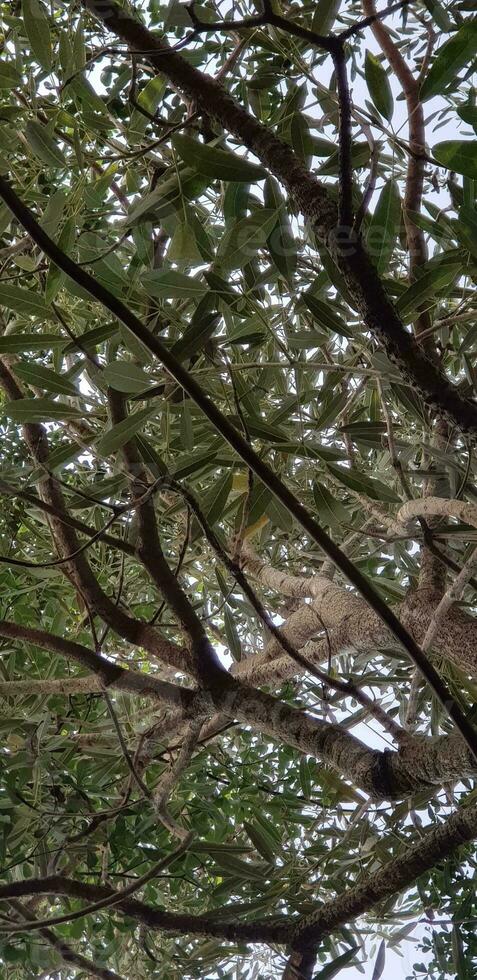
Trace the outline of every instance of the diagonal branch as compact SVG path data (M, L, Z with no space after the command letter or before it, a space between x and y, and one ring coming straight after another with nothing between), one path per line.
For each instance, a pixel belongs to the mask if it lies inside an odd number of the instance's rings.
M100 980L124 980L116 972L105 967L101 967L69 946L62 938L58 936L50 929L45 927L40 929L40 934L46 941L59 955L61 959L68 967L71 966L85 972L86 976ZM13 909L21 915L26 921L31 923L37 921L35 916L28 907L16 900L12 899L9 903Z
M55 264L123 323L163 364L175 379L194 401L217 430L258 477L267 486L361 594L387 626L425 678L462 735L473 755L477 760L477 733L442 679L413 638L365 576L354 565L265 461L257 454L196 381L157 336L152 334L126 305L92 276L66 255L44 231L4 177L0 177L0 195L37 244ZM143 642L145 648L155 654L159 642L156 631L145 625L121 613L120 625L118 619L120 612L108 598L103 616L112 620L114 630L121 626L123 635L134 642ZM87 566L82 566L83 577L98 603L96 581ZM218 693L225 680L220 671L216 677ZM127 18L127 23L137 27L142 38L142 26ZM118 11L109 5L107 11ZM105 602L101 596L101 604L104 610ZM156 39L151 35L151 45Z
M112 0L106 5L99 0L83 0L84 5L112 31L130 46L131 50L147 51L147 59L157 72L163 74L189 98L194 100L200 111L215 119L254 153L288 190L292 203L312 225L323 242L327 244L341 271L366 326L385 348L388 356L399 368L404 377L417 387L429 405L443 414L464 431L477 432L477 405L461 395L423 351L412 335L406 331L360 239L352 233L336 236L337 216L336 207L326 188L312 175L290 146L275 136L272 130L257 120L233 99L217 81L200 72Z

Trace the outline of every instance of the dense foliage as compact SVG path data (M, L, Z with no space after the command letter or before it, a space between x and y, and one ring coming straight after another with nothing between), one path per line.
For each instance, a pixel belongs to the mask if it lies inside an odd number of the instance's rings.
M405 650L362 615L363 635L339 634L362 601L298 521L247 466L147 346L81 284L51 261L5 203L0 206L0 336L1 432L0 584L3 620L22 630L1 629L0 970L11 977L212 978L332 977L350 963L385 977L389 953L419 942L413 977L471 977L476 955L472 844L394 892L317 936L316 963L293 970L289 943L222 939L188 923L163 931L118 905L71 919L71 914L142 876L162 857L166 865L133 896L152 908L209 917L217 925L298 920L400 857L465 800L473 803L471 765L391 793L373 794L330 758L285 737L262 721L231 712L201 738L192 716L191 743L172 781L165 814L156 796L188 733L176 712L149 695L119 689L104 662L191 689L201 672L189 654L199 621L226 666L283 702L354 734L370 749L397 751L404 726L429 739L456 731L439 701L417 677ZM26 0L1 3L0 164L19 197L57 246L134 313L202 386L216 407L286 484L421 643L438 603L472 554L476 533L470 509L409 524L398 515L406 499L427 496L475 504L477 493L473 437L442 417L365 321L350 280L287 188L237 135L150 63L149 50L135 51L100 20L115 4ZM472 83L477 37L471 2L413 0L363 30L349 30L370 12L370 2L322 0L273 6L283 23L205 29L197 24L261 15L241 2L195 6L142 0L133 10L153 34L177 46L187 63L220 80L238 103L269 127L325 185L334 208L351 173L354 222L388 295L434 369L444 373L470 403L475 395L477 228L477 111ZM437 642L451 633L442 619L429 647L434 665L464 712L476 700L472 655ZM348 31L345 49L351 92L352 171L346 171L346 139L338 150L340 115L336 57L310 38L287 32L286 22L326 36ZM329 677L319 677L292 663L274 675L273 660L284 661L272 628L287 624L287 640ZM35 896L8 885L55 876L106 888L103 894L64 892L54 885ZM184 614L157 556L147 563L145 518L156 522L162 550L186 600ZM51 634L104 657L99 675L53 643ZM477 584L473 578L450 598L471 617ZM324 577L337 588L336 604L319 605L311 583ZM269 671L251 678L243 664L269 646ZM386 711L390 726L355 695L359 687ZM240 563L254 593L246 595L234 572ZM67 920L50 928L31 922L61 916ZM184 827L192 834L168 862ZM315 602L316 618L311 628L305 614ZM425 115L426 134L415 125L420 110ZM219 698L212 683L209 717Z

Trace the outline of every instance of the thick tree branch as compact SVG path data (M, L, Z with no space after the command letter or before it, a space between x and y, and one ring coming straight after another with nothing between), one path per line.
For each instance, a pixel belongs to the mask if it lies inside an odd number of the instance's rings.
M201 387L156 335L151 334L141 321L113 294L61 251L40 226L29 209L22 203L7 180L0 176L0 195L42 250L68 275L108 309L159 359L217 429L259 478L272 492L352 583L380 617L420 670L467 743L477 760L477 734L436 670L424 655L414 640L366 577L362 575L265 461L258 456L248 443L210 399ZM133 642L139 642L152 653L156 653L158 641L157 633L146 625L131 619L113 605L97 594L97 584L86 563L81 565L83 587L87 586L95 603L99 601L106 621L111 620L114 629ZM128 17L126 23L138 29L141 37L143 28ZM72 531L62 543L71 550ZM65 534L64 525L57 528L58 537ZM113 10L122 24L121 16L116 9L108 6L108 11ZM80 556L76 561L84 563L84 557ZM108 606L114 606L114 615ZM151 35L151 45L156 39Z
M0 636L16 640L21 640L75 662L90 671L98 678L102 688L108 687L129 692L138 696L152 697L163 703L187 707L194 692L159 679L150 673L143 673L127 670L114 664L94 651L75 642L42 630L22 626L12 622L0 620ZM19 684L27 684L31 686L29 682L8 682L2 686L6 695L9 690L13 691L19 688ZM57 684L68 684L69 678ZM52 684L50 680L38 684ZM75 683L82 682L81 678L75 679Z
M135 898L123 896L106 885L93 884L59 875L54 875L41 878L33 878L0 885L0 900L16 898L33 895L58 896L62 895L96 904L103 901L111 904L111 899L120 912L152 929L191 936L218 938L228 941L259 942L285 942L290 929L289 921L284 917L283 924L259 919L252 923L224 922L217 922L213 915L196 916L169 912L143 902Z
M423 352L412 336L404 328L360 240L347 229L337 229L337 210L327 191L306 168L290 147L244 109L213 79L200 72L111 0L106 6L99 0L83 0L85 6L133 50L148 51L147 60L191 99L195 100L200 110L216 120L255 154L261 161L286 187L294 204L313 225L321 239L329 246L368 329L383 343L388 355L406 377L422 394L429 405L441 412L464 431L477 432L477 405L460 394Z
M427 831L418 842L409 846L403 853L387 862L383 867L366 877L354 887L346 890L339 896L309 915L302 918L295 931L294 945L305 944L315 945L322 936L352 920L384 899L398 893L413 883L422 875L457 850L460 846L473 840L477 834L477 807L463 805L444 822Z

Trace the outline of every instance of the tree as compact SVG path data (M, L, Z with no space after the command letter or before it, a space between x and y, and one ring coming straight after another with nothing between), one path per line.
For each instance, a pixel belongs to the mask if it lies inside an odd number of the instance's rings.
M475 404L476 142L468 133L477 126L471 75L477 49L477 26L470 3L412 0L374 7L373 0L230 7L86 0L83 4L24 0L2 5L0 357L3 452L1 477L2 713L0 957L11 979L28 976L298 978L329 977L372 956L375 980L384 973L387 947L397 949L418 925L425 958L414 977L470 976L475 954L472 877L475 868L477 735L472 708L476 693Z

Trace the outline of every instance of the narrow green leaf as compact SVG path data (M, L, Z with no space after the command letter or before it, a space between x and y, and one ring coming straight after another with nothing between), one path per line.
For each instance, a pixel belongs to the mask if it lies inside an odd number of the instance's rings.
M299 779L302 792L304 797L308 800L311 795L311 791L312 787L310 767L308 759L304 756L300 757L299 772Z
M471 178L477 180L477 140L468 141L451 140L441 142L433 147L433 155L438 162L448 170L452 170Z
M375 107L382 116L389 121L392 119L394 107L392 91L387 73L381 61L378 57L368 50L365 56L365 77L370 95Z
M451 90L457 86L459 71L469 65L477 52L477 20L472 20L463 23L457 32L438 50L420 90L420 97L422 101Z
M332 527L339 527L349 522L349 517L345 507L336 496L330 493L322 483L315 482L313 485L313 495L317 513L320 521L326 525Z
M353 169L358 169L367 165L370 158L370 148L368 142L355 142L352 147L351 156L351 164ZM339 172L339 150L334 150L330 157L318 168L317 173L321 175L332 176L337 176Z
M353 947L337 957L330 963L326 965L320 972L314 975L314 980L330 980L334 977L355 958L358 947Z
M142 428L145 423L154 413L154 409L150 408L146 408L130 414L123 420L115 425L104 433L96 443L96 451L101 456L107 456L115 452L136 434Z
M398 235L401 204L398 184L394 179L386 182L381 192L369 225L366 238L367 249L379 273L383 273L388 267Z
M321 327L325 329L347 338L352 338L352 332L347 326L344 321L331 307L331 300L328 304L307 292L300 296L310 311Z
M153 382L150 376L135 364L129 361L113 361L106 365L102 372L102 380L111 387L126 394L133 393L140 393L146 390Z
M216 524L221 518L228 500L232 488L233 480L233 472L231 469L222 479L217 481L211 492L207 497L204 503L204 512L208 522L212 526Z
M42 3L38 0L22 0L22 8L23 18L26 34L30 43L33 53L43 67L49 72L52 66L52 56L50 32L48 19Z
M440 289L452 282L462 269L462 262L456 261L445 262L430 268L426 271L402 293L396 303L396 307L400 315L406 320L411 319L414 312L430 297L435 297L436 290Z
M372 976L371 980L380 980L384 970L386 953L386 941L383 939L380 944L376 958L375 962Z
M25 128L25 136L33 152L41 162L51 169L66 168L68 164L64 155L48 131L47 127L35 120L29 120Z
M177 134L172 139L172 144L186 164L200 173L213 179L220 179L226 181L245 182L261 180L267 176L266 171L260 166L247 160L230 151L221 149L209 144L204 144L184 134Z
M132 226L144 221L152 220L156 221L165 217L179 208L182 209L183 199L191 200L202 192L207 185L207 178L190 169L181 172L179 176L175 174L167 178L158 184L154 191L140 198L132 208L124 222L128 226Z
M52 393L74 396L78 396L78 391L74 385L65 377L39 364L18 362L13 364L12 368L15 374L23 381L38 388L42 388Z
M471 105L465 105L457 108L457 112L460 118L466 123L473 127L477 133L477 106Z
M172 353L181 361L182 361L203 349L208 340L210 339L216 330L221 318L220 314L216 312L207 312L202 308L198 313L203 301L201 301L188 327L181 338L172 346ZM204 296L204 300L208 300L208 296Z
M243 825L246 832L259 854L269 863L273 864L275 861L277 848L276 841L272 839L262 826L245 820Z
M218 866L232 876L241 879L258 881L263 883L266 866L240 860L227 853L217 851L215 855L215 859Z
M192 298L200 298L206 290L206 286L202 280L188 276L178 271L172 270L164 271L160 270L147 273L142 276L141 282L145 290L151 295L160 298L181 298L185 299Z
M235 662L239 662L242 658L242 651L240 639L236 627L233 614L227 604L224 611L224 624L227 642L231 655Z
M16 86L21 85L21 76L13 64L6 61L2 58L0 61L0 89L11 89Z
M440 1L441 0L424 0L424 3L432 17L437 27L442 31L447 32L452 29L452 23L447 12Z
M42 296L38 294L33 290L22 289L18 287L0 283L0 305L19 313L28 315L43 319L51 318L52 314Z
M313 7L312 30L318 34L327 35L333 24L340 6L341 0L317 0Z
M251 259L255 257L258 250L266 245L268 237L272 232L277 222L277 215L275 210L266 208L255 211L251 216L238 220L227 232L223 238L217 252L217 264L224 269L230 270L244 266Z
M83 348L89 351L118 333L118 327L117 323L109 323L78 335L78 344L73 341L66 343L65 349L65 353L75 352ZM65 345L65 339L61 342Z
M72 418L83 419L84 413L78 409L74 408L69 405L46 398L25 398L14 401L7 402L5 406L5 411L7 415L15 421L22 423L31 422L42 422L72 419Z
M368 476L355 469L346 469L336 464L328 463L328 469L342 484L350 489L379 501L394 503L398 502L399 498L392 489L374 478Z
M42 334L12 333L0 338L0 354L7 353L24 353L32 351L38 351L49 350L55 348L60 348L65 346L65 339L57 334Z

